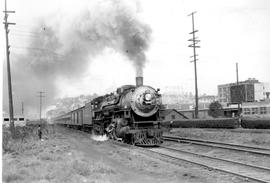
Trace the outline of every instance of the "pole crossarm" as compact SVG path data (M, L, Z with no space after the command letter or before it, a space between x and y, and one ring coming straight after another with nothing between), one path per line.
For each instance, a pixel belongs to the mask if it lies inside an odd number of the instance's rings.
M191 62L194 62L200 60L198 59L194 60L189 61Z
M193 44L189 45L188 47L200 48L200 46L197 46Z
M3 24L7 25L5 26L10 25L16 25L16 23L7 22L3 22Z
M197 30L195 30L189 33L190 34L194 34L199 31Z
M15 13L15 11L12 11L7 10L3 11L3 13Z

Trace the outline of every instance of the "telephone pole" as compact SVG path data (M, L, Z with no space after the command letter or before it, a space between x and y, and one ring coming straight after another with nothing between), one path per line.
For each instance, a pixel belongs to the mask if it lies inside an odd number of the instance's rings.
M46 96L42 95L46 92L39 91L38 94L40 95L36 96L40 98L40 123L41 125L42 113L42 98Z
M239 91L239 82L238 69L238 63L236 63L236 73L237 85ZM240 115L240 101L238 101L238 112L237 113L239 117Z
M7 8L7 4L6 0L5 1L4 21L3 23L5 27L6 45L6 50L7 62L7 66L8 84L9 102L9 107L10 125L10 130L13 137L15 137L14 117L13 108L12 88L11 78L10 61L10 57L9 59L10 53L10 48L8 34L9 32L9 28L8 30L9 25L15 25L15 23L8 22L8 19L9 13L15 13L15 11L8 11Z
M237 81L237 85L239 85L239 81L238 72L238 63L236 63L236 75Z
M24 115L24 102L22 102L22 115Z
M189 33L192 34L192 38L188 40L192 42L193 43L188 46L193 48L193 56L190 57L193 58L193 61L190 61L194 63L195 80L195 118L198 118L198 94L197 77L197 67L196 62L198 61L197 57L198 55L196 53L196 48L200 48L200 46L196 45L201 41L197 39L199 38L197 37L195 37L195 33L199 31L197 30L195 30L194 21L194 14L197 12L193 12L187 16L192 16L192 32Z

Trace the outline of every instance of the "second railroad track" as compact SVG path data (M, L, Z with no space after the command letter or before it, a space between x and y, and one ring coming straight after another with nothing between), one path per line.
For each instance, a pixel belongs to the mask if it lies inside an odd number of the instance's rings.
M214 141L204 140L200 139L188 138L172 136L164 135L162 140L169 141L185 143L188 143L196 145L206 146L210 147L226 149L230 150L239 151L256 154L267 156L270 156L270 149L268 148L261 147L255 146L247 146L238 144L226 143Z

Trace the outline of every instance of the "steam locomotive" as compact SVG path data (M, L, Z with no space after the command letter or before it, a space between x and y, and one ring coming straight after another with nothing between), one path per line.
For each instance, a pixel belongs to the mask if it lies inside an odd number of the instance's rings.
M113 93L98 97L94 99L83 107L56 118L54 122L70 126L75 126L78 128L93 128L94 133L102 135L107 134L110 138L124 141L126 143L143 146L152 146L162 144L161 135L162 137L162 131L160 127L160 123L161 119L160 112L162 108L161 96L159 93L159 89L156 90L152 87L143 85L143 77L136 77L136 86L132 85L125 85L117 89L115 93Z

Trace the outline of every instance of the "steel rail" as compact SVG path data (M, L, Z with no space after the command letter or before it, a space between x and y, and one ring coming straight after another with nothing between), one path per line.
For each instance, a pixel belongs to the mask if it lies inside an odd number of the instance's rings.
M176 152L180 153L189 154L187 155L195 157L193 156L207 158L211 160L216 160L238 165L243 166L250 168L256 169L262 171L267 171L267 173L265 174L269 175L270 173L270 169L263 167L259 167L251 165L251 166L237 162L229 161L216 158L208 157L202 157L205 155L200 155L195 153L185 152L187 151L178 150L161 146L160 147L160 148L145 149L148 151L153 152L162 156L171 158L171 159L183 161L197 165L205 167L209 169L213 169L218 171L223 172L234 175L252 180L259 182L266 183L270 183L270 176L269 179L265 180L262 178L257 178L249 176L244 174L242 168L241 171L243 173L238 173L231 171L225 169L227 168L221 168L217 166L210 166L209 163L206 162L202 163L190 160L187 157L186 159L184 158L176 157L166 153L159 152L157 151L163 148L166 149L170 151L178 151Z
M203 167L213 170L220 171L218 172L223 172L227 174L236 175L234 176L240 177L251 180L263 183L270 183L270 178L269 176L269 180L264 180L261 178L256 178L251 176L238 173L224 169L218 167L210 166L209 164L205 163L201 163L197 161L194 161L186 159L182 157L182 158L174 156L160 152L157 151L162 148L167 149L169 148L167 147L161 146L154 148L146 148L135 146L130 145L115 141L112 141L114 144L126 147L130 147L135 148L142 151L144 153L149 152L157 154L161 156L175 160L182 161L193 164ZM269 168L253 166L252 164L251 166L244 164L242 164L238 162L238 165L243 166L250 168L254 168L258 170L265 171L269 172L267 175L270 174L270 168L269 170ZM189 154L190 155L190 152L181 152L187 154ZM233 163L231 162L226 162L226 160L222 161L228 163ZM177 148L177 150L179 154L181 150L178 150ZM196 155L192 155L191 156L195 156L199 157ZM204 156L203 154L201 157ZM208 158L209 159L213 157ZM172 147L171 150L173 149Z
M180 137L170 136L163 136L163 140L169 141L180 142L190 143L192 144L206 146L212 147L225 149L239 151L245 152L262 155L266 156L270 156L270 149L261 147L251 146L247 146L235 144L219 142L215 141L211 141L196 139L192 139Z
M177 151L178 152L191 154L197 156L211 159L225 162L230 163L231 163L243 166L250 167L262 170L269 171L270 174L270 168L266 167L257 166L249 164L245 164L240 162L224 159L213 157L201 154L191 152L178 149L168 147L164 146L159 146L162 148L174 151Z

